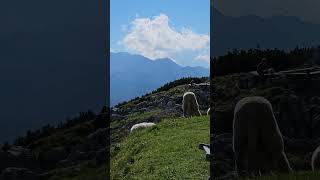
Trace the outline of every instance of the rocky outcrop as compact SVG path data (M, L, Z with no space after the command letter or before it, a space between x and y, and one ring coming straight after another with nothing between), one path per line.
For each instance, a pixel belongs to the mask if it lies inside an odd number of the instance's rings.
M1 170L7 167L16 167L20 168L25 167L34 168L35 166L35 162L36 160L31 151L31 150L24 148L20 146L11 146L8 150L4 151L5 150L0 150L0 170Z

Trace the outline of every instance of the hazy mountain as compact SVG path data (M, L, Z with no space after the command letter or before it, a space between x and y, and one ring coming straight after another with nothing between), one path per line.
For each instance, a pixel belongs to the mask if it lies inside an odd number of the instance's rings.
M7 1L0 8L0 19L2 27L0 31L0 81L1 85L0 102L0 141L11 140L17 136L25 134L28 129L39 128L48 123L52 124L64 120L66 116L75 116L79 111L100 110L102 106L106 104L106 61L104 56L105 46L105 11L101 3L82 0L65 2L61 0L46 2L37 0L35 1L14 3Z
M111 53L110 59L111 83L111 105L139 96L151 91L171 81L184 77L196 77L209 76L209 69L204 68L200 67L184 67L180 66L171 60L169 59L163 59L151 60L145 57L138 55L134 55L122 52L120 53Z
M261 48L276 48L283 49L307 46L318 45L320 41L320 25L305 22L296 17L284 16L275 16L264 18L259 17L254 15L250 15L238 17L234 17L226 16L216 9L212 8L213 11L211 21L212 25L211 32L211 48L213 48L213 55L223 55L229 50L233 50L234 48L243 49L256 48L258 43Z

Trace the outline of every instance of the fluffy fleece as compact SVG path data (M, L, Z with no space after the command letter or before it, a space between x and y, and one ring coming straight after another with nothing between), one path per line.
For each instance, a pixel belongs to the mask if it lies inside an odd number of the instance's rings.
M211 108L208 108L207 113L207 115L211 115Z
M185 94L184 92L182 105L183 111L183 116L185 117L200 116L201 114L199 110L199 105L196 98L195 94L192 92L186 92Z
M284 152L284 145L282 135L277 124L277 122L274 116L272 107L269 101L262 97L247 97L242 99L237 103L234 111L233 130L233 149L235 154L236 168L238 175L242 176L247 175L256 175L274 172L291 172L292 170Z
M150 127L156 125L155 123L150 123L144 122L142 123L136 124L131 127L130 132L132 132L134 130L144 128Z
M312 171L315 171L316 168L319 169L319 161L320 157L319 156L320 150L320 146L318 146L315 151L314 151L312 155L311 162Z

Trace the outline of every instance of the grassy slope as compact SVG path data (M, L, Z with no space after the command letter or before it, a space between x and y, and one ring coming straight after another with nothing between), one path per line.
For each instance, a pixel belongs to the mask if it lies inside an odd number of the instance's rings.
M65 168L58 169L50 171L49 173L53 175L45 179L52 180L101 180L105 179L106 175L107 175L105 171L107 169L106 165L98 166L97 167L93 161L88 161L80 164L76 166Z
M63 129L59 129L54 132L47 137L39 139L32 144L34 152L36 153L41 150L47 150L51 149L55 147L63 147L82 143L90 132L94 129L92 120L87 122L83 122L76 125L72 127ZM90 180L103 179L106 175L105 169L107 169L106 164L96 164L93 159L92 161L86 161L76 165L64 168L60 168L54 169L48 172L49 176L44 179L57 180Z
M201 117L197 117L185 119L181 118L164 120L155 126L144 130L139 130L130 135L129 137L118 146L118 150L113 149L112 156L111 175L112 179L195 179L206 179L209 174L209 163L204 159L204 155L202 151L198 149L198 143L209 143L209 116L203 116Z

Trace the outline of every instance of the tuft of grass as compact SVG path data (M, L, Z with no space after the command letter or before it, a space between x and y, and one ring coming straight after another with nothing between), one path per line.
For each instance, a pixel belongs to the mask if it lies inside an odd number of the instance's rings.
M210 134L209 131L209 116L200 116L202 117L184 118L166 119L155 126L142 130L138 130L130 134L128 138L118 145L118 151L111 161L111 178L114 179L176 179L206 179L209 175L209 162L206 161L202 150L198 149L198 143L209 143Z

